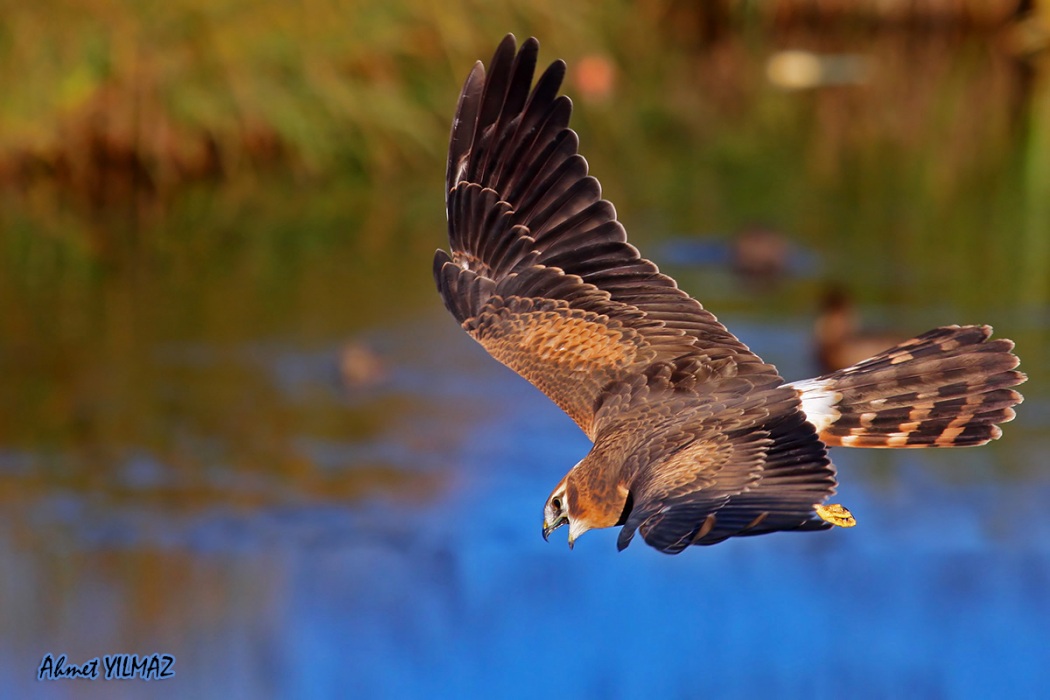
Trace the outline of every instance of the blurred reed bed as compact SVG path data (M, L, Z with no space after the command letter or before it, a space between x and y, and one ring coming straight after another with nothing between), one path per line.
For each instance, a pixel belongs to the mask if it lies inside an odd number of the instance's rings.
M47 174L97 198L119 199L118 175L161 191L180 180L239 173L261 163L276 163L302 173L351 172L377 179L442 151L450 82L459 82L465 66L510 28L542 35L549 41L571 37L586 45L602 45L594 5L576 9L548 0L487 4L458 0L447 3L309 0L303 3L179 0L168 3L130 3L117 0L51 1L34 4L4 1L0 48L6 97L0 110L0 176L11 183ZM623 4L607 7L606 14L628 14Z
M1024 3L1014 0L841 3L829 0L792 0L755 4L725 0L698 5L677 2L564 4L549 0L487 4L458 0L447 3L311 0L301 3L181 0L159 4L100 0L24 3L0 2L5 21L0 30L0 72L6 89L0 110L0 182L25 187L40 177L56 180L96 204L119 202L140 191L165 193L182 181L238 175L271 163L304 176L333 173L357 175L370 182L397 180L406 169L441 158L451 85L457 85L470 61L489 52L497 37L508 30L537 35L569 59L582 51L608 55L663 94L668 36L679 46L706 50L753 26L765 26L775 35L810 21L825 31L843 16L890 21L931 17L955 18L957 25L991 31L1006 25ZM681 105L665 105L673 113Z
M30 4L0 0L0 77L6 92L0 108L0 229L8 234L0 244L0 270L29 284L100 274L98 269L142 267L143 257L165 257L199 235L191 250L226 248L239 242L249 247L303 248L320 244L333 226L313 227L288 237L303 200L335 180L342 185L329 203L312 197L309 214L368 220L372 244L386 245L383 233L420 217L420 207L440 200L415 196L415 188L437 188L456 91L472 61L488 54L506 31L542 36L547 47L605 46L629 26L644 36L655 37L660 8L636 13L628 4L566 4L548 0L491 4L457 0L446 3L312 0L302 3L179 0L161 4L95 0ZM246 235L241 221L278 208L275 222L260 216L260 226L274 235ZM169 220L187 225L168 239ZM427 208L427 216L439 215L439 205Z
M907 27L980 28L1000 27L1006 22L1030 10L1036 4L1031 0L774 0L759 4L760 11L770 20L779 24L812 23L821 24L838 23L878 25L894 25Z

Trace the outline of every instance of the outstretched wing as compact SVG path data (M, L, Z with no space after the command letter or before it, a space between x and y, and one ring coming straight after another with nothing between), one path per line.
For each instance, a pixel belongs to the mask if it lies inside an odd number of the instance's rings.
M447 173L447 209L451 254L438 250L434 262L435 279L445 305L467 331L495 357L533 383L568 413L592 440L598 429L594 414L606 388L658 362L684 363L721 376L763 374L779 379L775 369L756 356L700 305L629 244L612 204L602 199L599 182L587 174L587 162L578 153L578 137L568 126L572 102L557 93L566 70L563 61L553 62L532 87L538 49L536 39L526 40L518 52L513 35L506 36L487 69L477 62L463 87L452 128Z
M625 451L625 466L620 474L630 495L617 545L623 550L638 530L649 545L668 553L677 553L691 544L711 545L733 536L757 535L775 531L824 529L829 525L814 515L814 506L822 503L835 491L835 472L814 429L799 408L792 388L770 382L756 382L754 377L719 378L697 387L701 399L676 403L667 400L669 375L651 372L632 381L633 387L621 386L618 397L631 402L638 396L643 404L622 412L602 429L600 448L613 436L644 434L644 439ZM639 388L643 381L647 390L665 398L653 405ZM591 478L606 479L608 474L587 475Z

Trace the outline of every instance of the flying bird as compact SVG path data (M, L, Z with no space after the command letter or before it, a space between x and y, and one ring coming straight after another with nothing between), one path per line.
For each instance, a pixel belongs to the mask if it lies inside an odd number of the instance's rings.
M567 66L555 60L532 85L540 47L532 37L520 45L508 34L498 47L487 69L479 60L464 83L452 125L446 176L446 199L450 252L436 251L433 272L443 303L467 333L497 359L531 382L567 413L593 442L592 450L555 486L544 507L543 537L567 524L569 545L588 530L622 525L617 543L622 551L639 532L647 544L668 554L737 537L784 531L811 531L856 524L847 507L828 502L836 487L836 471L828 456L828 447L951 447L983 444L1002 435L998 424L1011 420L1022 397L1013 387L1025 381L1009 339L992 339L990 326L945 326L908 340L852 366L812 379L787 384L774 366L761 359L627 241L625 230L578 150L578 135L568 127L572 102L559 91Z

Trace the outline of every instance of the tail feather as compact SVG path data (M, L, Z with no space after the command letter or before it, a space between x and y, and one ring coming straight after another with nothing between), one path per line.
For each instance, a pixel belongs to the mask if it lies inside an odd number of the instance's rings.
M818 378L794 384L802 400L805 413L816 426L823 442L830 446L873 447L949 447L979 445L1001 436L999 424L1014 419L1013 407L1024 399L1019 392L1011 388L1024 382L1027 377L1015 369L1020 361L1012 352L1013 342L1006 339L990 340L990 326L946 326L913 338L855 365Z

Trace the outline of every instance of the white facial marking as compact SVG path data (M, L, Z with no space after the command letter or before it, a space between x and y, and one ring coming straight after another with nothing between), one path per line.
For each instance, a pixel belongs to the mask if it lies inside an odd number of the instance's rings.
M579 538L582 534L590 529L590 528L581 521L577 520L569 520L569 540L574 541Z

